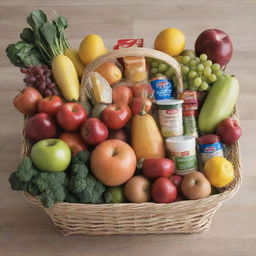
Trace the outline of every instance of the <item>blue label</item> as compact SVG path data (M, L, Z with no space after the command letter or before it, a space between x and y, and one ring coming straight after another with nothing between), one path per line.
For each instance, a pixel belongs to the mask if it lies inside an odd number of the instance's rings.
M203 144L199 145L199 149L200 153L211 153L219 150L223 150L223 147L221 143L219 142L215 142L217 143L209 144Z
M155 80L150 82L152 87L154 91L154 95L156 100L171 99L173 99L173 89L174 87L173 82L172 80L162 79L158 79L160 80Z

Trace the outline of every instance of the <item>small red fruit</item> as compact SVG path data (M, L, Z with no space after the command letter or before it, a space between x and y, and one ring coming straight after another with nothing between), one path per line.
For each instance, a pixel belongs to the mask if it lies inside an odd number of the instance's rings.
M157 159L153 158L148 158L143 161L142 169L144 176L150 179L155 179L159 177L164 177L168 178L173 174L175 170L175 166L172 160L165 158L161 158Z
M127 133L126 134L125 130L121 129L117 130L109 130L109 134L108 139L118 139L123 141L127 143L128 143L129 139Z
M217 134L221 137L221 141L228 146L237 142L242 134L242 129L240 128L237 120L230 118L226 118L218 124L216 131L216 135Z
M176 187L169 179L164 177L161 177L154 181L154 182L152 186L152 197L154 202L159 203L169 203L174 202L177 196L177 191Z
M32 87L25 87L13 100L13 104L17 110L24 114L25 115L31 115L35 114L38 110L38 104L39 102L42 98L41 94L37 90Z
M80 133L78 132L63 132L59 137L59 139L63 140L69 147L71 149L72 155L74 155L83 150L84 152L85 150L86 152L87 148Z
M130 109L128 105L124 103L119 102L109 106L104 109L101 116L102 120L107 126L107 127L111 129L116 130L123 128L131 118L132 114Z
M129 105L133 97L133 93L131 89L129 87L120 85L121 86L117 86L112 89L112 97L113 103L121 102L126 104Z
M170 179L176 187L177 189L178 195L181 191L181 184L184 176L178 175L172 175L170 178Z
M81 128L81 134L86 144L91 145L96 145L104 141L108 138L108 130L105 124L98 119L96 118L88 118L83 124Z
M33 141L39 141L37 140L47 139L55 137L57 129L55 122L52 118L52 117L45 113L37 113L37 114L27 120L25 124L25 137Z
M86 120L87 116L86 112L84 108L81 104L77 103L74 103L70 102L72 103L67 103L59 107L58 111L57 112L57 119L58 123L61 127L67 131L74 131L79 129L85 120Z
M54 117L57 112L58 108L64 104L62 100L59 96L49 96L40 100L38 104L38 111L44 113L46 113Z
M133 115L134 115L138 114L142 112L144 106L145 113L146 112L147 114L150 110L152 106L152 104L151 100L144 98L140 97L136 97L134 98L133 98L130 105Z

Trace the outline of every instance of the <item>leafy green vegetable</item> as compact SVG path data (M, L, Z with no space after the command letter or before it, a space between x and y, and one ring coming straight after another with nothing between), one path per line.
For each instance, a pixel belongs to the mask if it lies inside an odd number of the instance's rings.
M21 34L20 33L20 37L23 41L34 44L35 42L35 36L33 30L29 28L24 28Z
M51 22L48 21L45 13L41 10L34 10L27 18L27 22L32 28L24 28L19 37L23 40L14 44L10 44L6 49L6 52L9 59L14 66L24 67L40 65L46 65L51 66L52 59L57 55L64 54L66 49L70 48L70 46L65 35L65 30L68 25L66 18L62 16L58 16Z
M6 52L9 59L13 65L20 67L24 67L41 65L45 65L45 64L42 59L41 55L39 51L33 44L21 41L20 41L15 44L11 44L6 48Z

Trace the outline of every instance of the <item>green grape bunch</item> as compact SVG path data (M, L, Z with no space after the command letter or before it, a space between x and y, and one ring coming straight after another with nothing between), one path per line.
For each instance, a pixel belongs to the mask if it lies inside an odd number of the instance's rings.
M202 54L198 57L186 55L184 56L179 56L178 60L181 67L182 77L183 79L184 89L187 89L197 91L206 91L210 90L210 86L218 79L223 75L220 64L216 63L212 63L212 61L208 59L206 54ZM175 81L175 73L171 66L164 62L159 60L153 59L148 59L149 67L149 72L151 77L163 76L163 75L172 80Z
M147 58L147 62L149 66L149 72L150 78L155 77L166 76L167 78L172 80L175 75L175 73L171 66L166 63L163 61L157 59L151 58Z

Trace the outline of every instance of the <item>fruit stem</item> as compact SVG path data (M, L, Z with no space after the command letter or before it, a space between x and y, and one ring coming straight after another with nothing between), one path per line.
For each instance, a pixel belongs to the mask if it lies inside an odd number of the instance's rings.
M138 114L142 116L146 114L145 107L146 107L146 103L144 102L142 106L142 109L140 113Z

